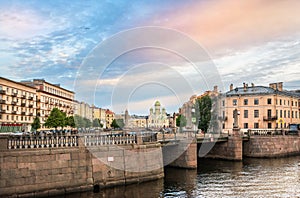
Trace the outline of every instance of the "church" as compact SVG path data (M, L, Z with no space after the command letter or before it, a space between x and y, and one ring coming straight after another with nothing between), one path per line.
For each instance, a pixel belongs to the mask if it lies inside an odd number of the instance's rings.
M155 103L154 110L151 106L150 111L150 113L148 117L148 127L151 128L158 128L169 127L169 121L165 108L162 108L161 110L161 105L159 101L156 101Z

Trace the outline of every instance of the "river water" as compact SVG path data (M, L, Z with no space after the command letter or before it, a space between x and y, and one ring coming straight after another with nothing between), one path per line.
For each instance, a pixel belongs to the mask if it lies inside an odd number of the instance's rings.
M106 189L102 189L99 193L88 192L77 194L68 195L65 197L89 197L114 198L122 197L131 198L174 197L262 197L300 197L300 156L295 157L272 159L257 159L249 158L245 159L241 162L226 161L220 160L198 159L198 170L191 170L172 168L165 168L165 179L144 183Z

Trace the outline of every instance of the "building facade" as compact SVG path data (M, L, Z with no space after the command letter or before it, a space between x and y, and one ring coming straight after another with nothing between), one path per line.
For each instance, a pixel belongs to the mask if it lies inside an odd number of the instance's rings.
M37 99L36 88L22 84L22 83L17 82L4 78L0 77L0 132L25 131L31 131L31 124L36 116L37 114Z
M226 99L222 102L225 109L226 119L224 127L225 132L233 128L233 112L236 108L238 112L238 127L245 130L254 128L267 129L287 129L290 124L300 124L300 93L284 90L282 81L279 83L271 83L269 87L263 86L256 86L252 83L251 87L244 83L242 87L233 88L233 85L230 86L230 90L226 93Z
M158 128L169 127L169 119L166 112L165 108L161 108L161 105L159 101L156 101L154 106L154 110L151 106L150 111L150 113L148 117L148 127L151 128Z
M37 103L36 114L40 119L41 125L41 129L47 129L44 125L51 112L53 108L57 108L66 113L66 116L72 116L74 113L74 92L71 91L63 88L58 84L52 84L48 82L47 82L43 79L34 79L31 81L22 81L21 84L35 88L36 92Z
M115 118L115 113L111 111L108 109L107 109L105 113L106 117L106 128L109 129L113 127L111 125L112 123Z
M90 120L91 121L93 121L93 115L94 107L90 106L89 104L84 102L80 102L76 101L74 104L75 111L75 115L78 115L84 118L86 118Z
M106 109L104 109L93 106L93 119L98 119L100 120L100 124L102 124L104 129L105 127L106 129Z

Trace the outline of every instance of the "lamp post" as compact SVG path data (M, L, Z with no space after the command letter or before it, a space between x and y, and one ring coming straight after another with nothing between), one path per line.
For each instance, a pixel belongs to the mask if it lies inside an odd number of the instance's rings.
M192 109L192 120L193 130L195 133L195 138L196 136L196 122L195 111L195 107L193 104Z

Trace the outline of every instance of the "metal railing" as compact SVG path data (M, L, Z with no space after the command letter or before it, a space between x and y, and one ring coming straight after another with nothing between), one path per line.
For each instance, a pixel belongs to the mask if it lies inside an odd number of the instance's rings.
M124 135L123 134L115 135L106 135L94 134L88 135L90 134L83 134L85 135L81 136L84 140L84 145L86 146L90 146L109 145L121 145L132 144L136 144L137 142L137 140L136 135L132 135L128 134Z
M20 149L41 148L49 148L68 147L74 147L78 146L78 137L77 135L73 135L67 136L60 135L56 136L9 136L8 139L8 149Z
M298 135L295 133L291 133L289 130L285 129L248 129L248 131L244 133L244 135L253 136L262 136L279 135Z

